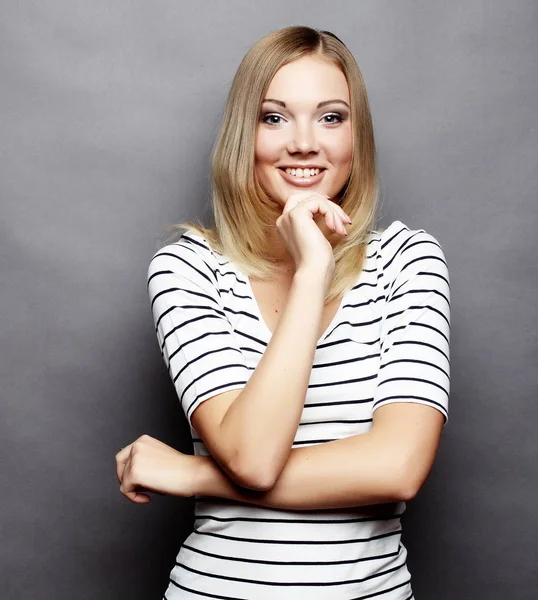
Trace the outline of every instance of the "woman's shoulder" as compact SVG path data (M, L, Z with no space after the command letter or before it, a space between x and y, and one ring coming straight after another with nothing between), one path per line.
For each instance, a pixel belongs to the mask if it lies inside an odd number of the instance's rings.
M402 277L412 277L425 272L438 276L448 282L449 278L445 256L442 248L437 238L422 228L412 228L400 220L395 220L385 229L377 228L370 233L368 257L376 262L378 272L383 273L385 285Z
M400 220L394 220L388 227L384 228L378 227L370 231L370 235L372 239L377 238L384 247L394 248L395 243L401 243L417 236L424 239L429 239L439 244L438 240L431 234L422 228L412 228Z
M193 229L189 228L182 231L179 238L175 241L165 245L155 252L149 263L148 276L151 277L155 272L163 269L167 269L175 273L189 273L195 271L203 276L209 273L214 273L215 268L216 256L206 239Z
M369 232L369 243L376 248L378 256L384 258L383 262L392 261L398 256L405 252L409 252L411 248L422 245L422 249L426 249L426 245L435 246L442 253L441 243L435 237L422 228L412 228L400 220L395 220L387 228L377 228Z

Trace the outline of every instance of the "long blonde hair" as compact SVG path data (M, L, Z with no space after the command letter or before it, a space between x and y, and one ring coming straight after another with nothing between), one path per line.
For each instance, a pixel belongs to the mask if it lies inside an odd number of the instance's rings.
M271 236L276 226L275 221L281 213L281 207L269 198L256 179L254 164L256 131L263 99L271 81L280 67L304 56L313 54L322 57L338 66L345 75L350 91L353 152L350 176L340 194L340 205L351 217L353 224L347 226L348 236L344 238L334 233L330 236L335 262L334 274L326 295L326 302L340 297L353 286L362 269L366 253L366 241L368 233L375 225L378 196L378 185L376 173L376 156L372 122L365 84L356 61L346 46L332 33L302 26L292 26L272 32L261 39L248 51L237 70L228 97L221 125L211 157L213 227L207 228L200 223L188 222L180 223L176 227L193 230L205 239L215 251L236 263L243 273L255 279L272 279L275 273L275 264L271 256Z

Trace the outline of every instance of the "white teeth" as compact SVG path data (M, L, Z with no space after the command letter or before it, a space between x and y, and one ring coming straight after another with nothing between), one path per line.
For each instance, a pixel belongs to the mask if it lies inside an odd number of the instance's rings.
M285 172L295 177L307 178L319 174L320 170L319 168L311 169L307 168L303 169L299 168L295 169L296 168L286 168Z

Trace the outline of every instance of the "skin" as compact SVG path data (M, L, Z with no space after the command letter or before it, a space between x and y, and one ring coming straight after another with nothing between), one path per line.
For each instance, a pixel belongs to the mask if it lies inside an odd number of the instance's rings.
M269 196L282 207L284 215L289 209L289 202L294 203L310 199L318 199L318 205L325 199L337 199L349 176L352 162L353 142L352 138L349 88L344 74L335 64L317 56L305 56L280 68L271 82L266 93L257 129L255 148L255 173L260 184ZM312 216L322 234L326 237L334 230L341 235L346 235L344 223L349 222L349 218L334 201L326 204L332 210L325 214L325 208L314 208ZM308 188L296 186L284 179L280 166L302 165L311 164L322 166L326 169L320 182ZM296 266L296 262L290 254L287 242L275 231L273 242L276 257L284 268Z
M309 55L282 67L269 84L258 119L254 151L255 174L260 184L282 213L276 220L271 248L280 262L281 271L260 294L281 298L283 304L276 329L253 375L242 391L220 394L196 408L192 416L192 424L211 454L229 477L242 486L258 490L271 488L287 462L302 410L314 353L325 308L324 298L335 268L333 248L328 238L330 233L346 235L343 223L350 220L339 205L329 199L337 196L349 178L353 154L353 144L349 105L350 95L346 78L334 64ZM287 175L283 167L320 168L321 172L312 178ZM277 383L274 379L275 373L281 374ZM334 302L328 309L337 308Z
M187 497L197 494L206 494L275 507L303 509L367 505L413 498L431 469L441 434L442 415L434 409L415 404L385 406L375 411L373 427L368 433L317 446L293 449L276 485L264 493L254 493L237 486L223 473L212 458L186 455L145 434L116 454L116 471L122 495L136 503L150 503L149 492ZM255 150L255 173L267 194L282 207L282 214L277 220L272 247L283 271L291 272L304 260L318 261L317 251L333 257L327 238L333 231L341 235L346 235L344 224L350 220L336 202L350 174L353 146L349 108L350 98L345 76L335 65L318 57L307 56L282 67L271 82L266 97L274 100L264 103L257 130ZM298 187L283 179L278 166L307 163L326 166L326 172L319 183L307 189ZM340 466L345 464L351 454L355 456L354 476ZM330 100L340 100L318 108L318 104ZM396 473L388 470L398 464Z
M281 67L272 80L266 93L257 127L255 146L255 174L266 193L282 207L282 213L277 222L272 245L281 270L289 276L302 264L308 263L318 270L320 265L327 265L327 282L331 273L332 249L326 238L333 232L346 236L345 224L351 222L348 215L330 198L337 199L349 176L352 162L353 142L352 138L349 88L344 74L335 64L321 57L306 56ZM116 467L121 493L134 502L150 502L150 497L140 491L150 490L160 494L191 495L195 492L192 482L196 479L194 457L186 456L148 435L144 435L116 454ZM307 188L295 185L284 178L279 166L318 165L325 169L320 182Z

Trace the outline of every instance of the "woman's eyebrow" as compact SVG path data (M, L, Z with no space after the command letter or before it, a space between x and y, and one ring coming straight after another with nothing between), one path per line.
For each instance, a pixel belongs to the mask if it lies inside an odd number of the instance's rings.
M349 104L345 101L340 99L333 99L321 102L317 105L317 109L327 105L337 103L344 104L348 109L350 108ZM286 108L286 103L282 101L275 99L267 98L262 101L265 102L271 102L283 107Z
M321 102L317 105L317 109L327 105L337 103L345 105L349 110L350 108L349 104L345 101L341 99L331 99L333 100L329 100Z

